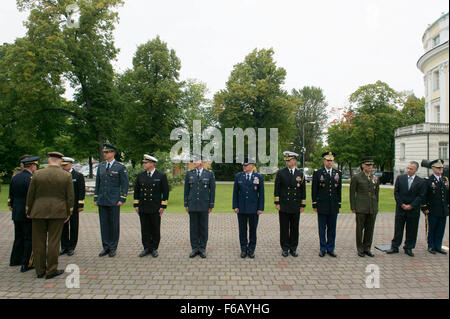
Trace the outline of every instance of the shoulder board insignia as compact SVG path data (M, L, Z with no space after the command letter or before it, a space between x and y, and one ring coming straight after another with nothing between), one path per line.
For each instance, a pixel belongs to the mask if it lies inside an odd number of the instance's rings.
M319 170L317 169L313 170L316 172Z

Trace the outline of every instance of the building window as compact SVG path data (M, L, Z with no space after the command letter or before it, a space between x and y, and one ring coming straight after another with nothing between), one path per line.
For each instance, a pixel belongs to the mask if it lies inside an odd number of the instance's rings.
M434 122L436 123L440 123L440 104L435 104L434 107Z
M439 70L437 70L433 72L433 91L435 91L439 90L440 87L439 86L440 83L439 82L440 78L439 80Z
M433 45L433 48L439 45L440 43L440 36L438 33L438 35L434 37L432 41Z
M406 156L406 148L405 143L401 143L400 146L400 160L405 160Z
M449 156L448 155L448 142L439 142L439 158L443 160L448 160Z

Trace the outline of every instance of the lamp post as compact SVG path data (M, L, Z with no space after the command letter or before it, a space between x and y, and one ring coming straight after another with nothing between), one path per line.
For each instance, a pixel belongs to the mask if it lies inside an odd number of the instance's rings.
M303 124L302 131L303 129L302 142L302 165L303 173L305 170L305 155L306 151L305 144L305 128L306 124L316 124L316 122L306 122Z

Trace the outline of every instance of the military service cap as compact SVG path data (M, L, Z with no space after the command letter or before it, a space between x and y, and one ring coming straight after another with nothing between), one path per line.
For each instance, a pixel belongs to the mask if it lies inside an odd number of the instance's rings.
M364 157L361 161L362 163L360 164L373 165L374 165L374 158L371 156L366 156L368 157Z
M49 152L48 155L50 157L62 159L64 156L64 155L58 152Z
M256 162L257 161L253 158L246 157L245 156L243 165L246 166L250 164L255 164Z
M23 155L19 158L19 162L22 162L22 160L27 158L32 157L32 155L26 154L24 155Z
M285 161L289 161L290 160L295 159L300 155L294 152L288 151L286 151L283 153Z
M30 156L32 157L28 157L21 160L21 164L22 163L25 165L29 165L34 164L39 165L39 159L41 159L37 156Z
M334 160L336 155L335 153L331 152L326 152L322 154L322 157L327 160Z
M110 144L104 143L103 146L103 150L101 151L106 152L117 152L117 148L114 146Z
M158 161L155 157L145 154L144 155L144 160L143 158L142 163L146 163L151 162L157 163Z
M62 164L63 166L66 165L73 163L74 163L75 160L73 158L67 157L63 157L62 160L63 160Z
M431 162L430 163L431 167L442 168L444 167L444 161L439 159L438 159L436 160L435 160Z

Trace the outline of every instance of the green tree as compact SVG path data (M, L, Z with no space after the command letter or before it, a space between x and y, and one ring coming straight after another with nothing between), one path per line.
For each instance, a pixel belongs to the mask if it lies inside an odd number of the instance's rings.
M411 95L407 95L403 104L403 108L401 110L399 127L408 126L416 124L425 123L425 98L422 97L421 99L417 98L414 94L409 94Z
M285 69L277 66L273 58L274 53L273 49L256 49L246 56L244 61L235 65L226 84L226 88L220 91L214 95L214 111L217 115L222 132L225 128L254 128L256 132L258 128L278 128L279 136L279 150L283 149L289 145L294 119L296 100L292 97L282 88L286 75ZM239 165L234 169L229 169L229 165L214 163L214 169L222 169L226 171L224 175L232 177L236 170L240 170ZM268 154L270 139L267 138L266 150Z
M118 82L118 90L122 97L123 108L122 119L116 137L122 147L127 159L137 162L141 160L143 154L153 153L157 151L168 151L172 145L168 137L173 129L181 125L181 108L180 101L183 83L179 81L179 72L181 65L180 61L173 49L169 50L166 43L162 41L159 36L155 39L139 46L133 59L133 69L126 71L120 78Z
M299 90L295 89L292 90L292 96L303 103L299 103L295 116L295 126L296 128L293 142L294 144L294 151L300 154L302 153L302 148L305 147L305 161L310 161L312 157L312 154L318 145L317 145L323 135L323 131L327 123L327 108L328 104L321 88L312 86L306 86ZM306 145L303 145L303 131L305 134L304 140ZM304 124L308 122L316 122L313 124Z

